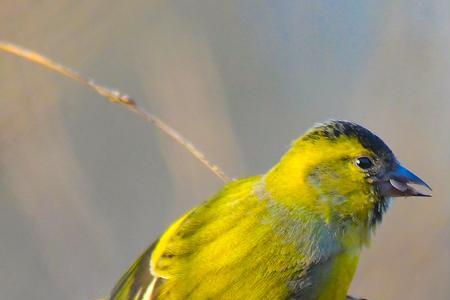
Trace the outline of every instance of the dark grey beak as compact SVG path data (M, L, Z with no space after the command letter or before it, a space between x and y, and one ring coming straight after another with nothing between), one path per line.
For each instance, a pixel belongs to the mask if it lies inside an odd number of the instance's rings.
M417 176L399 163L398 162L394 170L387 173L383 178L380 183L380 191L383 196L392 197L399 197L418 196L431 197L431 194L426 193L419 191L410 185L407 184L415 184L424 187L430 191L432 190L430 186Z

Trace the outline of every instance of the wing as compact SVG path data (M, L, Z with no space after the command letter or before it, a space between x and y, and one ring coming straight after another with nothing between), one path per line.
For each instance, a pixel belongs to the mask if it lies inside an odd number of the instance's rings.
M152 273L152 260L154 260L155 250L157 258L159 252L163 251L164 246L177 230L180 225L190 214L189 212L173 224L160 239L156 240L135 262L116 284L111 293L110 300L147 300L156 299L158 292L158 286L165 280ZM158 252L157 248L161 249Z
M111 292L110 300L143 300L147 290L156 283L157 278L152 275L150 271L150 262L153 251L159 241L157 240L142 254L124 275L120 279Z
M239 199L243 197L239 193L231 195L227 193L231 188L226 188L214 197L186 214L177 221L156 241L144 252L121 278L115 286L110 296L109 300L147 300L157 298L159 293L159 288L166 280L166 278L170 278L181 270L189 264L186 261L190 252L201 249L204 244L218 235L220 235L220 231L226 230L232 223L229 217L238 218L242 214L231 214L228 198ZM205 224L215 224L212 232L208 230L200 230L206 228ZM228 186L236 186L238 183L232 183ZM225 222L223 216L228 216ZM229 195L224 198L224 194ZM212 205L215 209L210 209Z

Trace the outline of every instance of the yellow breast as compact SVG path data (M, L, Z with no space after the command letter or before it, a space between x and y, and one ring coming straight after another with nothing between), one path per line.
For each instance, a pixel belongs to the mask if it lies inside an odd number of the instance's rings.
M346 230L346 233L342 236L340 241L343 247L343 250L332 258L329 263L330 264L328 274L320 284L319 291L318 300L342 300L346 299L349 287L358 265L361 248L364 243L366 243L367 235L366 228L351 227Z

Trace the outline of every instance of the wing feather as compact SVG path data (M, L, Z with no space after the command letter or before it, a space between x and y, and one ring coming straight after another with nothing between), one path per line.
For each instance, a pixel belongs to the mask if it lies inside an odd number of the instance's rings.
M153 289L157 282L158 278L152 275L150 269L150 263L152 254L159 240L157 240L143 253L120 279L111 292L110 300L148 300L152 298L145 299L144 296L148 297L149 293L149 289Z

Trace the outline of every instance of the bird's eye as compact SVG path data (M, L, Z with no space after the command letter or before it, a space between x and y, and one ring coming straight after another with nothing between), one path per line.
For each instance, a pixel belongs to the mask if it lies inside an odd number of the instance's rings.
M364 170L368 170L369 169L373 166L373 162L371 158L362 156L364 157L361 157L357 158L356 163L356 165L360 168Z

